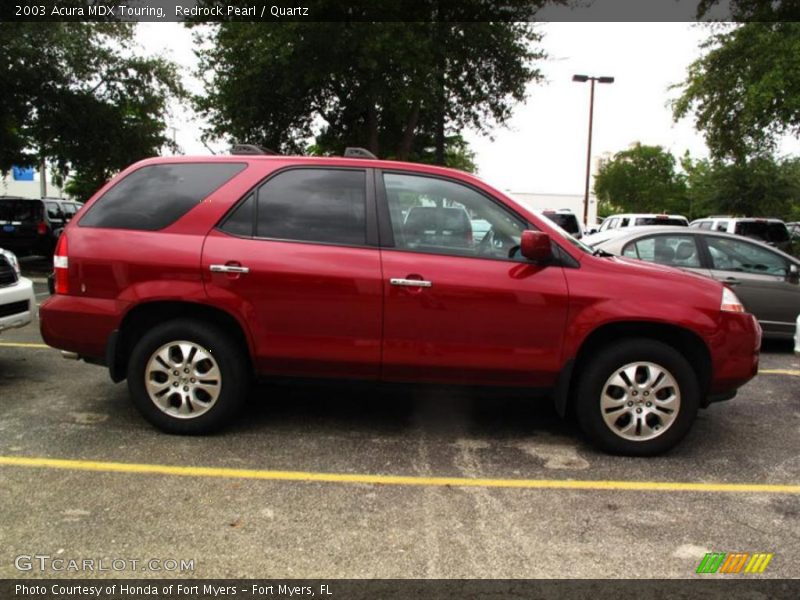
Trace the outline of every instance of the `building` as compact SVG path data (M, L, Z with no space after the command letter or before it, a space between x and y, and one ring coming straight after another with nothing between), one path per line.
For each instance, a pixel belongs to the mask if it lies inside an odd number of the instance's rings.
M64 197L63 190L52 182L53 174L49 169L47 173L44 189L43 188L39 170L27 167L13 167L11 171L3 174L2 178L0 178L0 196L16 196L30 198L39 198L44 197L59 198Z

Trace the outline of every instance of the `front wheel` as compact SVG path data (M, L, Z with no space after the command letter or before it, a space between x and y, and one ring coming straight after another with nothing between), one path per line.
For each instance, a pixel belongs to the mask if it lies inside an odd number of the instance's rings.
M240 348L224 331L210 324L188 319L180 319L161 324L144 335L136 344L130 356L127 378L132 401L146 419L164 432L182 434L200 434L212 432L222 427L235 415L245 398L249 379L245 358Z
M684 357L672 347L657 341L644 339L630 339L602 348L580 376L575 403L578 421L583 431L596 446L610 453L634 456L648 456L663 453L677 444L688 432L696 416L699 404L699 387L696 374Z

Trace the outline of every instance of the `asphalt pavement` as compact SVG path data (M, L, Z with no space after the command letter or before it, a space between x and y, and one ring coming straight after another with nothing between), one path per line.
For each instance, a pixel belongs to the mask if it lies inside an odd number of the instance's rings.
M732 400L701 411L691 434L673 451L663 457L640 459L605 456L589 446L574 424L560 420L549 403L514 394L450 387L352 385L303 382L258 385L243 416L224 433L206 437L175 437L157 432L140 417L128 400L126 383L113 384L103 368L67 360L43 345L36 324L0 336L0 577L116 577L411 578L796 577L800 551L800 362L788 344L766 344L761 363L762 373ZM773 553L768 569L757 575L697 575L695 570L708 552ZM90 572L54 570L53 559L124 561L124 569ZM48 294L42 279L35 284L40 302ZM29 564L19 556L49 556Z

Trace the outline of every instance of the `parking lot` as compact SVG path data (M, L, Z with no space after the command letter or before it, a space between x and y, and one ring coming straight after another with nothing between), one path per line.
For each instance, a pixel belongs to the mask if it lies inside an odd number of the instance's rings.
M42 344L37 324L0 335L0 505L4 506L0 535L0 578L86 576L86 572L18 571L15 556L44 555L68 559L193 560L193 571L175 574L197 577L443 578L634 577L691 577L707 552L766 552L775 554L764 574L740 577L793 577L800 554L800 363L788 344L768 344L762 356L762 373L733 400L701 412L690 436L669 455L648 460L602 456L582 440L576 426L559 419L549 404L525 396L471 389L294 383L262 384L253 392L246 414L221 435L194 438L169 436L151 429L128 402L126 384L113 384L103 368L65 360ZM106 577L165 576L138 569L94 573ZM48 295L41 277L36 284L39 302Z

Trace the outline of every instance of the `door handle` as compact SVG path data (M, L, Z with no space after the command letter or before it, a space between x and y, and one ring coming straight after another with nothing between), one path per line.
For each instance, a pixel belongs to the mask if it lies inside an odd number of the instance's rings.
M740 284L741 280L731 277L724 279L724 283L728 285L735 286Z
M214 264L210 265L210 272L222 273L226 273L245 274L250 272L248 267L233 265L223 265Z
M415 287L428 288L432 287L432 282L423 280L415 279L391 278L389 281L391 285L395 286L410 287Z

